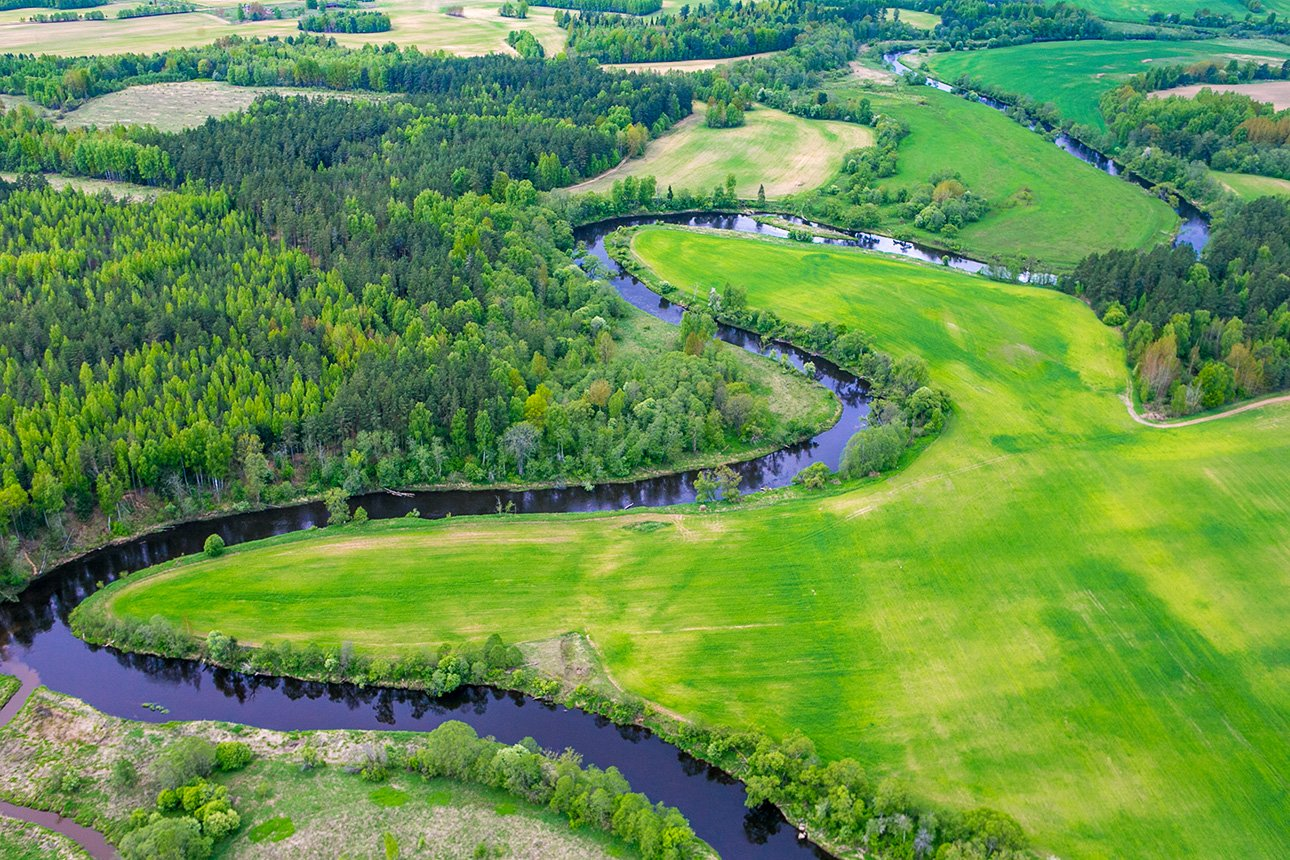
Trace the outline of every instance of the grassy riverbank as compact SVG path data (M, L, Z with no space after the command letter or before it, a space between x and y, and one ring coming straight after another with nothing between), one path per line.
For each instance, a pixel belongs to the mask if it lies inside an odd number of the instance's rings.
M89 860L90 855L68 838L35 824L0 816L0 855L8 860Z
M752 437L736 440L720 449L698 452L684 452L662 466L637 470L619 480L627 482L754 459L807 439L835 424L842 408L831 392L801 373L734 346L718 343L719 354L733 362L751 394L767 405L765 430ZM188 522L254 509L249 502L230 495L193 494L181 511L149 492L134 493L123 517L118 518L112 531L99 511L86 520L67 518L68 541L55 548L41 537L28 540L23 547L27 568L33 578L74 557L112 542L152 532L177 522ZM677 349L677 328L629 306L628 314L619 323L618 358L626 362ZM277 504L302 503L320 498L326 487L307 482L306 470L300 469L293 481L285 481L270 488L265 501ZM450 474L442 484L403 488L414 490L518 490L553 486L557 483L470 483L461 474Z
M1277 406L1175 431L1139 427L1119 401L1125 375L1119 338L1073 298L852 251L652 228L638 232L633 247L667 281L698 296L727 281L746 287L750 306L772 308L791 322L843 321L869 331L879 349L923 356L957 408L943 435L900 474L856 489L782 503L772 511L474 518L305 537L188 565L110 591L113 611L142 619L157 612L199 635L212 626L246 640L351 641L393 652L495 632L516 641L581 627L603 648L608 668L623 686L688 716L731 727L756 725L782 735L800 727L828 756L855 755L875 774L905 774L918 796L961 807L984 802L1019 817L1041 849L1072 857L1203 854L1220 844L1234 856L1275 856L1290 850L1280 813L1290 769L1290 680L1278 656L1290 645L1283 620L1289 608L1290 408Z
M25 806L53 810L108 834L120 845L132 809L153 808L173 751L181 742L243 743L251 750L249 767L211 772L207 779L224 787L241 820L235 832L217 844L217 857L328 856L341 844L358 856L431 856L446 858L512 857L565 857L593 860L642 857L638 848L588 820L572 829L567 815L550 806L530 779L520 791L492 787L490 758L508 747L471 739L474 734L457 724L452 748L461 759L479 753L479 766L469 778L446 778L430 753L437 733L342 731L276 732L223 723L139 723L104 715L80 701L40 687L11 723L0 729L0 796ZM23 834L21 843L0 825L0 852L6 857L84 857L76 853L8 854L8 846L39 844L38 834ZM555 761L544 758L547 775L553 784Z

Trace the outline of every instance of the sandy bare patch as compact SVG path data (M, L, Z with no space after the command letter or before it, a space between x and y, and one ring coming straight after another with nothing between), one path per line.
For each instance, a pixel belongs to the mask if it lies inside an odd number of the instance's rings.
M1247 96L1259 102L1270 103L1278 111L1290 108L1290 81L1263 81L1263 82L1240 84L1196 84L1155 91L1149 95L1153 98L1163 98L1171 96L1192 97L1207 89L1217 92L1236 93Z
M764 52L755 54L719 59L701 59L684 61L602 64L606 68L632 71L665 73L671 71L687 72L707 70L742 60L753 59L770 56L779 52Z
M886 69L867 66L857 61L848 63L854 77L866 81L870 81L881 84L894 84L897 77L890 71Z

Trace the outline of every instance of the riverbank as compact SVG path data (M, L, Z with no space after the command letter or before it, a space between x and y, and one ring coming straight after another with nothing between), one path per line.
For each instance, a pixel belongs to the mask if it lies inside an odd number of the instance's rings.
M590 495L594 487L627 487L724 465L745 463L763 458L777 451L798 446L836 425L845 411L837 396L795 368L772 364L747 349L722 347L755 397L766 399L768 424L762 432L736 444L701 452L686 451L663 466L636 469L624 476L588 480L575 477L550 481L473 483L457 481L369 489L351 497L351 509L363 506L370 514L380 507L382 494L441 495L454 498L471 497L460 513L484 512L480 499L512 498L534 492L562 490L570 485L583 487ZM27 579L22 588L57 567L145 535L163 533L181 524L219 521L228 517L301 508L313 525L326 523L322 488L284 482L265 489L273 503L254 503L242 497L236 486L218 497L210 493L194 495L195 510L173 516L152 492L131 494L136 516L110 527L98 511L85 521L74 520L65 532L69 544L55 551L44 538L30 538L19 546ZM622 353L675 350L675 331L638 308L623 323Z
M477 739L474 732L460 723L446 723L429 734L331 731L282 733L229 724L194 722L153 725L110 717L74 699L40 687L17 717L0 731L0 795L94 825L119 841L139 826L130 822L132 810L152 807L177 745L245 744L250 766L199 770L197 774L226 789L240 821L220 853L232 857L255 855L257 844L312 857L338 844L379 851L393 842L396 852L432 846L444 857L477 857L482 844L490 857L520 850L536 855L597 859L653 856L644 834L670 828L682 843L688 830L672 810L650 811L637 827L614 828L611 814L630 805L646 810L620 778L608 781L571 760L559 761L527 749ZM581 830L570 830L570 801L601 786L609 790L609 809L585 819ZM508 782L505 758L525 757L536 779ZM562 774L573 781L560 802L553 799L556 778ZM439 751L449 749L459 762L474 759L475 766L457 769ZM707 847L695 842L696 856L704 856Z

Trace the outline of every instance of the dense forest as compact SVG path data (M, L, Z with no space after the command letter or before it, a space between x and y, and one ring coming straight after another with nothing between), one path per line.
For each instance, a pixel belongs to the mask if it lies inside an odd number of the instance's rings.
M913 8L939 14L942 20L932 31L932 36L947 46L959 49L974 47L999 47L1036 41L1087 39L1101 38L1105 32L1105 24L1091 13L1076 5L1065 2L1046 3L1021 0L1010 2L982 2L978 0L920 0L912 4Z
M1117 251L1087 257L1070 277L1062 279L1062 289L1082 295L1109 324L1123 326L1140 399L1158 411L1179 416L1217 407L1230 401L1290 387L1290 255L1290 200L1264 197L1233 210L1218 224L1199 262L1189 247L1160 247L1148 253Z
M466 481L600 481L776 433L795 438L804 428L770 427L766 401L742 377L742 366L713 345L710 328L653 354L622 346L626 304L576 263L571 224L539 201L539 192L603 170L626 154L690 109L690 84L648 76L624 79L577 62L532 63L504 56L461 60L413 55L403 81L434 101L262 98L247 113L179 133L66 131L20 109L0 123L4 167L23 173L46 170L141 179L179 189L146 206L46 189L38 176L0 189L1 356L6 380L0 400L0 519L11 532L43 527L54 542L66 535L66 506L87 517L97 506L112 522L150 489L173 517L194 512L216 497L273 500L332 485L350 492L380 486Z

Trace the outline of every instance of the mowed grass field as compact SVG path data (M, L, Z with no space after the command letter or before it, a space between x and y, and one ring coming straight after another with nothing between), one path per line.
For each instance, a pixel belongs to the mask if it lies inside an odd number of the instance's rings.
M1247 174L1216 171L1211 171L1211 175L1224 186L1244 199L1252 199L1263 196L1290 196L1290 180Z
M957 409L944 434L903 472L863 486L753 509L637 511L608 515L456 518L437 522L401 521L294 536L171 567L100 595L125 616L164 615L200 636L214 627L245 641L352 642L370 652L391 652L491 634L528 641L580 628L603 648L609 669L625 687L696 719L724 725L805 730L827 756L855 755L876 773L904 774L917 796L959 806L988 804L1018 816L1041 850L1063 857L1275 857L1290 854L1285 815L1290 763L1290 469L1290 407L1273 407L1194 427L1169 430L1137 426L1118 398L1126 382L1120 338L1074 298L851 250L652 228L638 234L633 247L663 278L698 295L727 281L745 286L750 302L800 324L826 320L862 327L885 351L921 354ZM650 532L630 527L645 519L666 524Z
M643 157L628 161L594 179L573 187L570 191L607 191L615 181L630 176L655 176L660 191L668 187L704 192L724 183L728 175L736 176L736 194L746 198L755 197L761 184L770 198L816 188L837 173L848 150L873 145L871 129L850 123L806 119L761 106L745 113L745 126L727 129L715 129L704 126L705 107L697 104L695 113L659 139L650 142Z
M1232 59L1280 64L1290 57L1290 46L1265 39L1218 39L1198 41L1083 41L1038 43L1004 48L926 55L922 65L937 78L951 82L964 74L1008 92L1028 95L1041 102L1053 102L1064 117L1081 124L1104 128L1097 104L1102 94L1143 69L1150 63L1173 65L1212 60L1225 64Z
M209 117L218 118L243 110L263 94L300 95L320 98L375 99L388 98L386 94L359 91L347 92L274 87L241 87L218 81L187 81L136 86L90 99L73 111L60 115L58 122L69 127L128 125L152 125L163 131L175 131L200 125Z
M16 10L0 13L0 52L43 53L72 56L161 51L169 48L207 44L219 38L236 34L246 38L298 34L296 19L234 23L207 11L123 20L115 19L116 10L133 6L135 2L119 2L101 8L109 20L38 24L21 22L36 10ZM446 0L432 3L421 0L377 0L373 7L390 15L393 27L389 32L364 34L332 34L341 43L351 45L392 43L471 56L495 52L513 53L504 40L510 31L523 28L532 31L551 56L563 49L566 34L554 24L553 9L533 7L525 20L500 17L501 0ZM450 16L441 10L448 6L462 6L462 16ZM222 1L198 4L210 8L234 5Z
M1145 248L1167 240L1178 224L1177 216L1166 204L1131 183L1110 176L1082 162L995 110L930 88L860 90L852 83L832 91L833 98L869 97L875 109L908 123L911 132L898 147L897 174L881 182L888 187L909 187L927 182L934 173L947 169L956 170L970 189L990 200L991 210L981 221L964 226L957 239L977 256L1037 255L1049 269L1070 269L1089 253L1116 248Z

